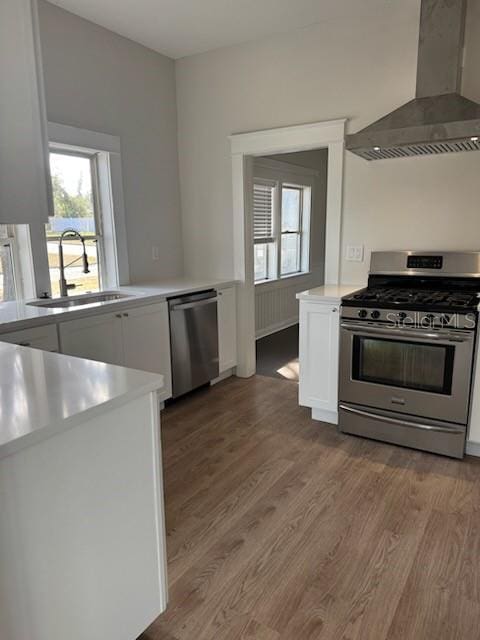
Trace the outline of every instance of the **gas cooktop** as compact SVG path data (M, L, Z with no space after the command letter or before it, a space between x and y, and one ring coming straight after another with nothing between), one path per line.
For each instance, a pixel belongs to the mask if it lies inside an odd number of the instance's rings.
M472 312L476 310L480 301L478 292L451 290L392 287L382 287L370 286L343 298L342 303L346 306L354 306L388 308L417 309L422 310L427 309L435 311Z

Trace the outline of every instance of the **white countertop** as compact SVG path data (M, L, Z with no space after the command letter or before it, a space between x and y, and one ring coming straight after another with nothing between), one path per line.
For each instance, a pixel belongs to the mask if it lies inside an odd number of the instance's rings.
M134 306L144 301L148 303L160 302L169 297L214 288L222 289L235 284L235 281L193 279L189 278L178 278L165 281L137 284L119 287L114 290L131 297L116 300L101 302L69 308L47 308L36 306L32 306L23 301L8 302L0 303L0 332L14 331L31 327L54 323L67 319L71 319L90 315L94 312L108 311L109 308L122 309Z
M341 285L325 285L301 292L297 294L296 299L317 302L334 303L340 303L342 298L343 297L355 291L362 289L363 285L352 285L345 284Z
M163 376L68 356L8 344L0 343L0 458L52 436L59 432L77 425L99 414L126 403L137 397L163 388Z

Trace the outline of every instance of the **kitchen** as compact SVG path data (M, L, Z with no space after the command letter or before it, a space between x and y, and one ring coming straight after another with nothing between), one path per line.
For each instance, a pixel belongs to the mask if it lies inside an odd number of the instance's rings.
M1 146L10 150L0 161L0 224L8 226L4 245L15 266L20 296L0 305L3 362L19 376L2 376L2 412L2 426L19 428L17 446L3 442L2 488L10 509L22 487L5 483L14 462L26 472L20 456L32 455L33 472L46 483L48 465L35 466L36 447L58 446L87 421L104 419L118 401L126 411L134 395L145 395L145 417L134 424L128 417L120 421L127 435L129 425L143 435L135 451L144 462L130 469L132 487L143 481L140 471L150 471L151 501L138 515L142 531L158 530L157 539L150 537L151 567L128 534L128 511L134 516L141 505L133 493L118 516L126 534L118 548L139 569L130 582L110 573L104 607L92 607L85 575L58 602L65 616L55 619L30 592L38 619L24 617L25 582L7 591L16 567L10 562L1 582L8 640L65 636L70 608L76 601L82 621L76 637L134 637L157 638L272 638L333 637L340 629L356 638L476 637L479 609L475 586L479 572L475 549L478 470L474 434L475 396L466 458L462 461L342 434L299 404L296 384L255 375L255 348L253 260L245 218L250 157L329 147L325 279L306 286L346 287L322 292L339 317L341 298L366 286L372 252L408 250L423 256L477 251L478 154L468 152L369 162L344 149L345 139L414 97L421 2L328 2L301 12L284 2L273 27L266 2L257 7L256 28L221 12L224 29L215 28L213 3L203 3L204 14L192 5L186 22L169 5L167 25L123 3L122 13L74 0L40 4L38 25L30 2L4 2L1 15L3 51L0 79L5 102L0 117ZM93 180L103 216L78 271L99 269L103 280L94 295L113 296L87 300L83 292L67 290L66 301L46 298L58 284L59 266L47 248L58 240L44 228L50 217L48 185L40 171L50 140L50 152L95 155ZM217 338L198 341L220 364L202 380L216 384L171 402L159 413L163 449L148 435L160 429L146 407L154 392L160 404L170 399L175 380L170 299L206 292L201 310L217 305L207 324L217 326ZM470 0L467 9L462 95L478 102L479 4ZM30 573L31 585L45 586L40 552L29 537L18 557ZM71 513L99 515L72 471ZM75 380L78 392L59 389L56 402L50 395L60 382L55 363ZM72 517L66 518L60 570L79 547L69 547ZM129 455L116 462L106 457L113 478L98 475L106 492ZM165 477L168 595L165 586L162 473ZM95 395L86 383L100 380L100 368L82 369L83 361L106 363ZM389 615L374 615L386 594L395 603ZM462 538L451 564L443 564L450 541ZM43 524L29 510L21 512L28 527ZM132 379L128 368L150 371L153 378ZM186 321L180 346L198 330ZM1 558L8 557L15 539L6 535ZM326 368L322 375L330 390L337 378ZM79 242L66 238L68 262ZM55 431L60 417L78 426ZM99 531L98 542L112 539L112 529ZM101 556L97 548L96 572L107 572ZM395 575L392 568L401 556L409 559ZM364 573L368 604L360 606ZM79 283L66 266L65 284ZM97 524L119 526L113 515ZM51 410L38 413L42 396ZM386 551L383 562L375 556L375 549ZM48 516L63 524L54 508ZM49 437L32 436L35 427ZM442 601L442 584L451 600ZM202 23L201 34L188 28ZM125 603L112 614L114 601Z

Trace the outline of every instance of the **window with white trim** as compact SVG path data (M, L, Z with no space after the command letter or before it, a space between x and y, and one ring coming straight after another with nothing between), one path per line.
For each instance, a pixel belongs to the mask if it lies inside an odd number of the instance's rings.
M99 291L102 287L104 258L102 222L98 192L98 175L97 154L56 148L52 147L50 153L50 168L52 183L54 206L54 213L46 226L46 239L52 297L60 296L59 243L64 233L62 241L66 281L73 294ZM88 266L83 263L83 245L76 234L67 235L69 230L79 233L84 240Z
M0 302L16 300L19 295L18 273L16 255L16 245L15 234L13 225L0 225Z
M276 186L275 182L261 181L257 179L254 183L253 201L254 209L254 259L255 281L267 280L272 270L272 261L275 261L274 232L274 197Z
M255 177L253 189L254 255L254 277L256 283L284 278L309 271L310 217L312 186L294 183L283 179L271 180Z
M63 242L66 283L75 286L68 289L69 296L129 284L129 272L122 179L120 137L49 122L50 154L50 165L54 198L54 210L46 225L41 220L28 225L0 225L0 301L60 295L60 268L59 243L62 233L69 228L80 234L85 243L88 265L83 261L83 246L79 237L66 237Z

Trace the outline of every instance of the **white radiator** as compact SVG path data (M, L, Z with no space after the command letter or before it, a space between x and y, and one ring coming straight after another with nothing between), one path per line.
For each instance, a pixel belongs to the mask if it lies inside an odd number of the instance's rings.
M256 286L255 295L256 333L257 338L263 337L297 323L299 318L299 309L296 294L307 289L323 284L321 274L313 273L310 274L262 284Z

